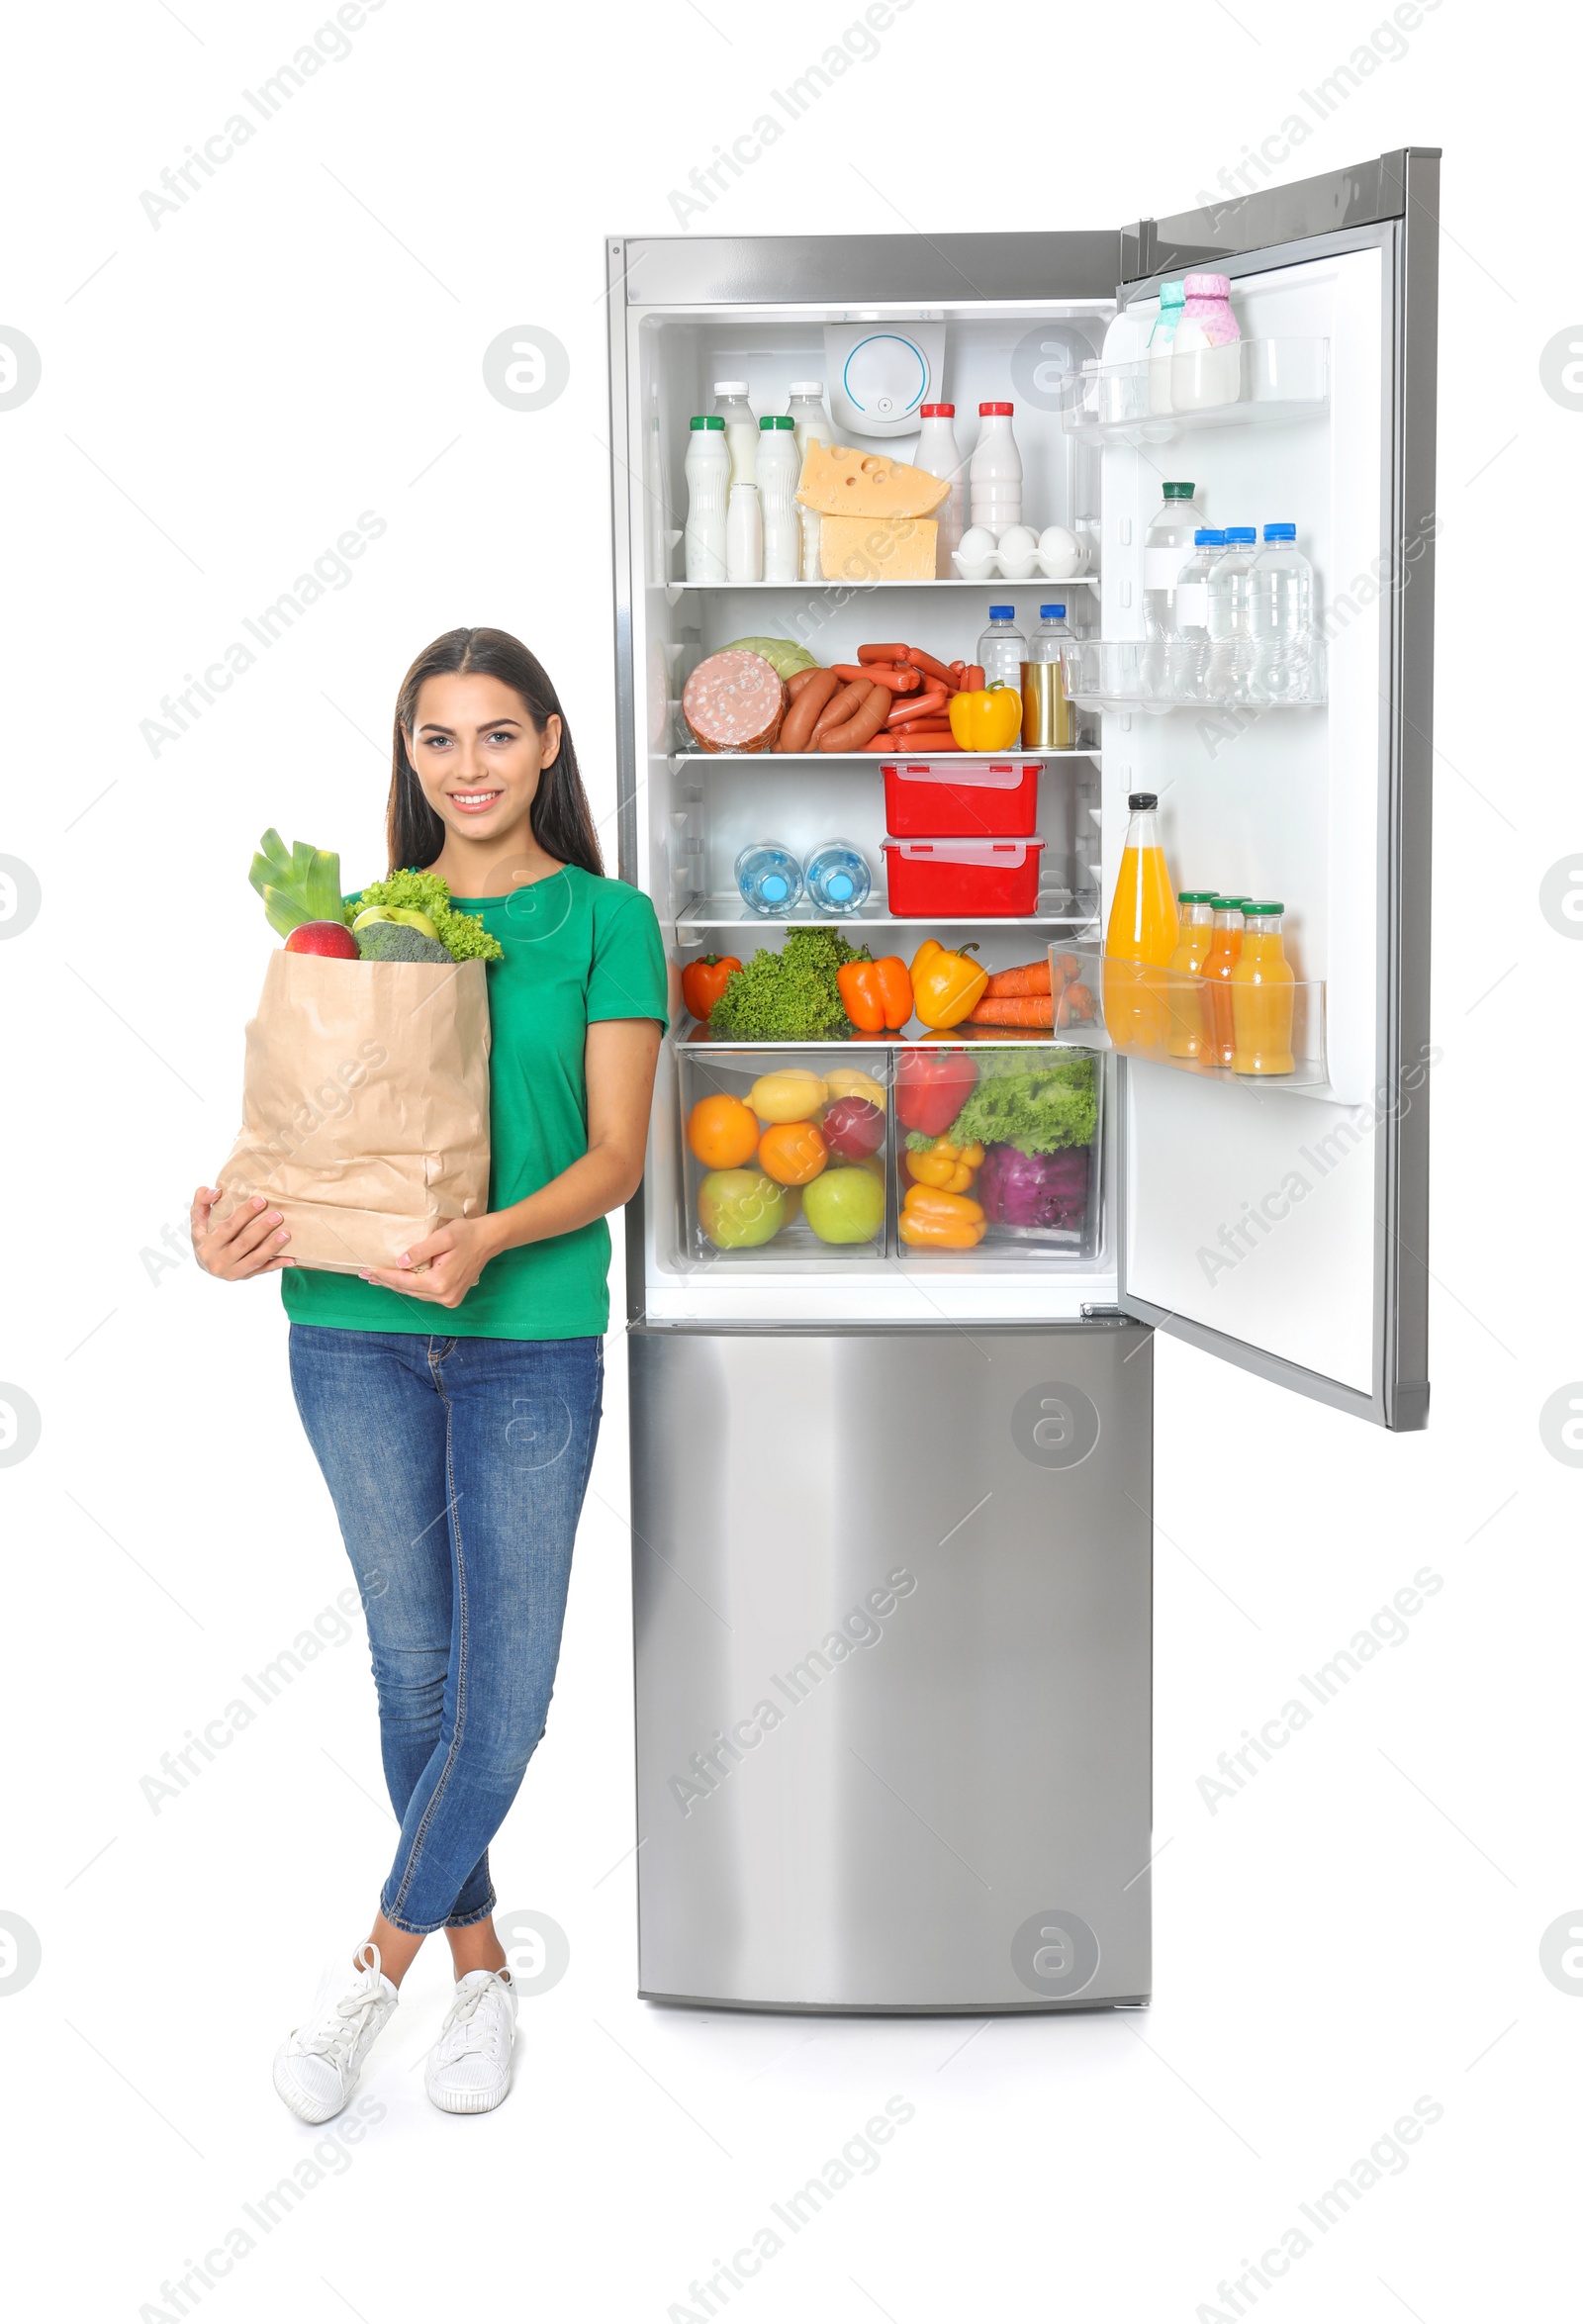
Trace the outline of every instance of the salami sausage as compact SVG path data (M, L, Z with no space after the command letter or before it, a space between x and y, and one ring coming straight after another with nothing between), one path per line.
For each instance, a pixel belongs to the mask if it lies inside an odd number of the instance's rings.
M780 732L786 701L785 687L771 664L758 654L740 649L728 649L704 658L687 680L682 697L683 713L701 750L708 752L749 753L770 749Z

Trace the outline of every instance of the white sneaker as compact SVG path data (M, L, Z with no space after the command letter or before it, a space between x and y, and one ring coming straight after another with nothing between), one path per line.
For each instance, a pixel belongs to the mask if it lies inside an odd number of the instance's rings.
M371 1943L362 1948L369 1965L355 1970L343 1962L332 1964L322 1980L307 2020L290 2034L274 2057L273 2085L284 2102L305 2122L320 2124L342 2111L355 2086L364 2057L397 2006L399 1991L382 1973L378 1948Z
M510 2089L512 2052L517 2016L517 1999L512 1986L501 1972L478 1970L467 1974L456 1983L455 1998L425 2067L425 2091L432 2101L443 2110L459 2113L483 2112L500 2104Z

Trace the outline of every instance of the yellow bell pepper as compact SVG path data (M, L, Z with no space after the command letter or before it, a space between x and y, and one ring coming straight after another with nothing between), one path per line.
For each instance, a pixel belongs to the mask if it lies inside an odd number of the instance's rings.
M953 953L933 939L925 939L912 960L911 971L915 1014L924 1025L937 1031L954 1027L967 1018L984 992L989 973L968 956L978 951L976 943Z
M942 1136L928 1149L919 1151L907 1150L905 1157L908 1173L916 1183L954 1195L965 1194L972 1186L983 1158L983 1147L976 1141L958 1148Z
M899 1214L898 1227L902 1241L910 1245L952 1249L972 1249L983 1238L985 1223L982 1206L963 1195L941 1191L916 1183L908 1191Z
M958 692L950 697L949 716L953 737L964 751L996 752L1016 744L1022 721L1022 698L1019 692L1005 685L970 692Z

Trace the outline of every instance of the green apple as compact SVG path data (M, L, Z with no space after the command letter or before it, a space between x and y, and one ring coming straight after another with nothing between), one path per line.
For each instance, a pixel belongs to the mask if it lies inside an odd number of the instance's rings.
M788 1220L787 1191L760 1170L744 1167L713 1172L704 1177L698 1188L698 1207L699 1224L708 1240L722 1251L752 1248L770 1241Z
M853 1244L874 1241L883 1229L886 1193L882 1179L865 1166L830 1167L802 1188L804 1215L810 1228L821 1241L832 1244Z
M439 941L437 927L430 917L419 909L383 906L367 907L358 914L351 925L354 933L368 925L378 923L397 923L412 926L433 941Z

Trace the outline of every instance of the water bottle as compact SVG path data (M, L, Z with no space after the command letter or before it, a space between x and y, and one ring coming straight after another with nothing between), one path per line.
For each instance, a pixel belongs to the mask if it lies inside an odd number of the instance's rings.
M1175 634L1167 643L1167 671L1170 696L1177 700L1206 699L1210 659L1210 638L1208 624L1208 586L1211 573L1225 553L1225 533L1219 529L1199 527L1194 532L1195 553L1179 570L1174 603Z
M834 838L822 844L809 859L804 870L809 900L818 912L840 915L856 914L867 900L872 890L872 873L863 852L849 841Z
M991 604L989 625L978 640L976 659L983 669L985 689L1003 685L1020 690L1022 662L1027 658L1026 641L1014 622L1015 607L1009 604Z
M1195 486L1189 482L1167 482L1163 486L1164 501L1144 535L1143 608L1148 647L1145 657L1146 684L1150 693L1165 693L1169 683L1169 643L1175 632L1175 595L1178 576L1191 551L1200 513L1194 499Z
M693 417L689 423L689 444L684 466L689 498L684 536L685 576L688 583L722 582L726 579L725 546L726 517L731 462L722 419L713 415Z
M761 418L758 456L758 486L763 527L763 580L776 583L792 583L798 579L801 547L800 511L794 499L802 465L795 444L793 419L789 416Z
M745 846L735 861L734 874L743 902L754 913L769 918L787 918L800 897L803 889L803 871L795 855L784 844L774 840L765 840Z
M1263 526L1264 547L1254 564L1252 587L1252 621L1255 649L1254 688L1261 697L1303 699L1310 690L1312 662L1313 581L1311 564L1295 546L1296 524L1276 521Z
M1208 627L1210 643L1209 697L1217 701L1245 702L1251 699L1254 650L1252 619L1252 580L1257 534L1254 526L1234 526L1225 530L1226 551L1213 568L1208 584Z

